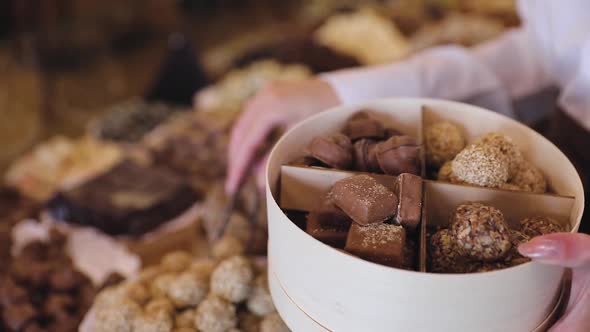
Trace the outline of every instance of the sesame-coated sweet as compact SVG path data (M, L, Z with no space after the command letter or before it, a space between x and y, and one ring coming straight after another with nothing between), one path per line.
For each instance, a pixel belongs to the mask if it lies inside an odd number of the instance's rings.
M519 164L523 161L523 157L520 150L516 145L511 138L504 134L497 132L490 132L477 139L474 144L479 145L486 145L495 147L499 149L503 154L507 156L509 164L509 178L511 178L516 172Z
M143 312L154 314L161 313L165 313L172 314L175 310L173 303L166 297L157 297L150 300L146 305Z
M468 258L485 261L493 261L502 258L507 254L511 247L510 238L507 225L501 211L493 207L484 205L480 203L466 203L458 206L452 218L451 229L456 240L456 243L459 253Z
M113 331L128 332L132 332L133 320L141 312L141 308L134 302L121 297L120 296L122 292L118 290L116 291L110 292L99 299L95 310L96 323L94 331L101 332L109 332Z
M194 325L194 318L196 314L196 313L195 309L191 308L182 311L176 314L175 319L175 327L178 328L183 327L192 328Z
M175 306L177 308L184 308L190 306L196 306L207 296L208 290L208 285L205 280L202 279L194 273L188 272L184 272L179 275L174 279L173 279L169 285L167 294L169 298Z
M175 332L198 332L198 331L191 327L177 327L172 331Z
M239 321L238 325L241 330L245 332L259 332L260 328L261 317L258 316L248 311L239 311L238 316Z
M214 244L211 250L212 254L215 259L225 259L233 256L240 255L244 254L245 248L244 243L236 237L229 235L225 235Z
M427 127L425 131L426 161L431 165L438 168L448 161L452 160L465 146L466 144L465 138L460 128L456 125L447 121L441 121L433 124Z
M211 276L211 291L215 294L231 302L236 303L243 301L247 298L251 290L251 285L254 275L250 262L244 256L235 256L221 262L217 268L213 272Z
M190 264L192 260L192 256L188 253L183 251L176 251L168 254L164 256L161 260L160 266L164 271L169 272L180 272L187 268Z
M449 229L441 229L431 236L429 242L429 271L437 273L462 273L466 272L465 267L465 260L460 255L453 235Z
M522 189L518 186L512 183L503 183L499 188L504 190L515 191L522 191Z
M288 328L279 315L275 312L268 315L264 318L260 324L260 332L288 332L292 331Z
M252 292L249 297L247 303L248 310L253 313L259 316L264 316L273 312L275 309L268 287L268 280L266 274L262 274L256 278Z
M135 316L133 320L133 331L152 332L171 332L173 327L173 322L169 314L162 312L154 314L146 314L146 313Z
M558 221L552 218L544 216L534 216L536 217L531 217L521 220L521 232L525 235L531 238L552 233L563 232L565 228Z
M528 262L530 259L521 255L518 251L518 246L531 240L531 238L518 230L509 230L512 247L506 256L504 260L507 263L511 266L513 266Z
M522 160L518 165L516 172L512 178L511 183L519 187L523 191L531 192L536 193L545 193L547 190L547 184L544 176L542 172L535 166L529 162Z
M470 145L459 153L453 161L452 166L453 173L462 181L475 185L487 187L498 187L507 182L509 173L509 162L507 156L501 152L499 148L489 145Z
M127 288L126 293L127 291L127 297L135 302L140 305L144 305L149 299L150 297L150 293L146 286L140 283L133 283L135 284L130 284Z
M167 273L156 276L150 284L150 292L152 297L159 297L167 295L168 286L172 281L175 277L175 275L170 273Z
M206 332L224 332L236 326L237 324L236 308L232 303L228 302L221 298L213 295L202 301L198 307L194 319L194 325L199 331Z
M216 266L216 262L212 260L208 259L200 259L195 261L189 266L188 271L194 273L202 279L208 281Z
M459 179L453 172L452 165L453 165L453 161L448 161L443 164L443 165L439 170L437 177L438 182L439 181L449 182L451 183L460 184L465 183Z

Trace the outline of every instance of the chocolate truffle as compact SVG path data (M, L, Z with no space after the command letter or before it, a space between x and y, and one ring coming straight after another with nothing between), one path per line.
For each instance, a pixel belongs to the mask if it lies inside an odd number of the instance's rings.
M510 250L506 256L504 260L507 263L512 266L518 265L530 261L530 259L521 255L518 251L518 246L531 240L531 238L520 231L509 229L510 239L512 246Z
M419 154L420 148L415 139L409 136L393 136L387 140L377 144L376 150L377 160L381 169L385 174L394 175L398 175L402 173L420 174L420 158Z
M503 154L507 157L509 165L509 178L512 178L516 172L519 164L523 161L523 157L519 149L516 145L511 138L504 134L496 132L491 132L482 136L476 140L474 144L479 145L486 145L498 148Z
M452 233L449 229L441 229L431 236L428 243L429 261L429 271L436 273L465 273L466 269L465 265L466 261L460 254L456 245L456 241Z
M552 233L562 232L566 229L556 220L552 218L544 216L536 216L523 219L520 223L521 225L521 232L525 235L531 238Z
M309 151L312 156L330 167L341 169L349 169L352 165L353 160L352 153L352 144L350 140L347 136L340 134L335 134L331 135L327 135L314 138L309 146Z
M518 165L516 172L512 178L511 183L518 187L523 191L531 192L536 193L545 193L547 189L547 184L544 176L542 172L536 167L528 161L522 160Z
M459 153L452 162L452 171L460 180L470 184L487 187L498 187L507 182L509 173L509 162L507 156L496 147L489 145L470 145Z
M379 223L366 226L352 225L346 242L345 250L359 257L376 263L394 267L401 267L403 264L404 250L406 239L406 233L403 227L395 225Z
M416 175L404 173L398 176L399 202L396 218L397 223L403 226L410 231L414 231L419 223L421 218L422 200L422 178Z
M461 130L457 125L447 121L435 123L427 127L425 131L426 160L429 165L436 167L440 167L446 162L452 160L466 145L465 139Z
M348 215L352 220L361 225L365 225L382 222L394 215L397 209L398 200L394 193L386 187L379 183L373 178L367 175L362 174L349 177L336 182L333 187L331 192L334 203Z
M354 157L355 170L363 172L370 172L377 173L381 171L376 155L376 147L377 143L375 141L368 139L361 139L355 142L353 147Z
M363 138L372 138L379 139L383 138L385 133L383 125L377 120L373 118L366 113L362 112L356 114L348 120L343 131L352 141Z
M485 261L493 261L502 258L507 254L511 247L510 238L507 225L501 211L493 207L484 205L480 203L466 203L458 206L452 218L451 229L455 238L459 253L468 258Z
M439 170L437 176L437 180L440 181L448 182L456 184L463 184L464 182L459 179L453 172L452 165L453 165L453 161L448 161L443 164L443 165Z

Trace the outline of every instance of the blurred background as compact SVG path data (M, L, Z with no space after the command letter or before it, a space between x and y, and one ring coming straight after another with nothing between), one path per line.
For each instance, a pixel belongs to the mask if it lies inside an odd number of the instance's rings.
M0 172L5 171L10 163L38 143L56 135L72 139L93 131L93 123L109 123L113 126L128 112L135 114L137 122L153 126L166 117L167 111L154 111L151 104L190 108L196 91L210 86L211 109L239 113L240 102L255 91L265 80L282 75L301 76L348 67L394 61L426 47L448 43L458 43L469 46L482 42L519 23L512 0L490 1L462 0L307 0L115 0L0 0Z

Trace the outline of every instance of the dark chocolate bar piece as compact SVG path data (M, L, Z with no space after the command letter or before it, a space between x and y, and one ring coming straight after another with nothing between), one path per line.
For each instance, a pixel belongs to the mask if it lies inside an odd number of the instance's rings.
M306 232L318 240L326 244L339 248L344 248L351 222L338 224L337 222L329 222L325 219L321 220L322 218L318 212L310 212L307 217ZM321 224L320 220L325 223L326 224ZM323 215L324 219L327 215Z
M414 231L419 223L421 218L422 198L422 178L416 175L408 173L403 173L398 176L399 202L398 211L396 217L396 221L401 225L405 227L409 230Z
M361 225L366 225L374 223L380 223L394 215L397 209L398 200L393 192L370 176L363 174L349 177L335 183L331 192L334 203L348 215L352 220Z
M373 224L366 226L360 226L354 223L350 228L346 243L345 250L361 258L380 264L392 267L402 267L404 263L406 232L402 226L381 223L379 224Z
M165 169L141 166L127 161L116 166L107 172L74 189L60 193L48 203L48 208L54 218L68 222L95 227L108 234L115 235L141 235L180 215L202 197L196 192L180 177Z

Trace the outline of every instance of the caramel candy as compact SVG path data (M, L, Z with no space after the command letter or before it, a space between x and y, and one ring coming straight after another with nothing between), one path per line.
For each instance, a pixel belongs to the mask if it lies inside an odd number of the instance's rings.
M350 140L347 136L340 134L334 134L314 138L310 144L309 151L312 156L330 167L342 169L349 169L352 165L352 144Z
M402 173L406 173L419 174L420 170L420 159L419 154L420 148L415 139L409 136L393 136L387 140L377 144L376 151L377 160L381 169L385 174L394 175L398 175Z
M376 263L394 267L402 267L404 259L404 251L406 239L406 233L403 227L395 225L381 223L367 226L360 226L354 223L351 227L347 238L345 250L359 257Z
M386 187L379 183L373 178L367 175L362 174L349 177L335 183L332 189L332 197L336 206L343 210L352 220L361 225L365 225L382 222L394 215L397 209L398 200L394 193Z
M347 123L344 129L344 133L349 136L351 140L355 140L363 138L374 138L379 139L384 137L385 131L381 123L364 112L359 112L350 118Z
M355 165L355 169L362 172L380 172L380 167L378 161L377 162L376 150L375 148L377 144L375 141L368 139L361 139L354 143L353 149Z
M399 202L398 211L396 217L396 221L401 225L412 231L414 231L419 223L421 218L422 198L422 178L412 174L404 173L398 176L399 198Z

